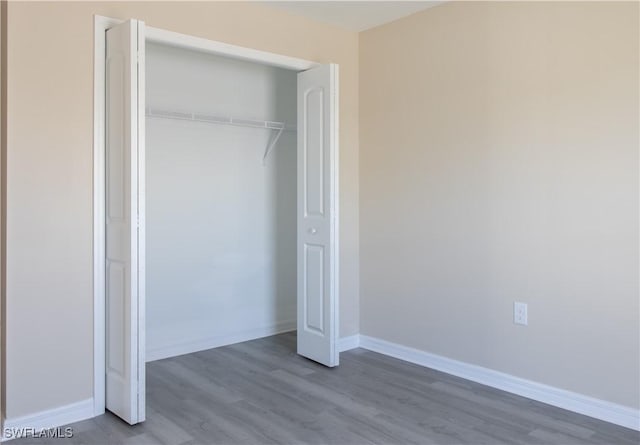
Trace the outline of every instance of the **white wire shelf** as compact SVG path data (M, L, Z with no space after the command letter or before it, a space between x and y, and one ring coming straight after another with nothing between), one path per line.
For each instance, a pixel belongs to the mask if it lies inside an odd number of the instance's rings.
M227 116L212 115L203 113L197 113L169 110L147 107L145 115L149 118L168 119L197 122L255 128L272 130L276 131L275 135L268 144L265 150L262 161L264 165L269 154L276 144L284 131L295 132L297 127L289 125L283 122L244 119Z

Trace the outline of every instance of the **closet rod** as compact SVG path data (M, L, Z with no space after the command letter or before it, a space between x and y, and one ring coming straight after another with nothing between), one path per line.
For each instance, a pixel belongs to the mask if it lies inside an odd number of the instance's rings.
M267 146L263 154L262 163L264 165L269 154L274 147L284 131L295 131L296 127L287 125L283 122L253 120L222 116L211 115L202 113L195 113L175 111L146 107L146 116L152 118L170 119L228 125L275 130L276 132L275 136Z

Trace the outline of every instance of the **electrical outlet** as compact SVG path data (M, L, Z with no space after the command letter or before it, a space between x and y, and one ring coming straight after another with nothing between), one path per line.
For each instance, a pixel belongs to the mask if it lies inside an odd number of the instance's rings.
M514 302L514 313L513 315L515 324L524 325L528 325L528 312L526 303L518 302Z

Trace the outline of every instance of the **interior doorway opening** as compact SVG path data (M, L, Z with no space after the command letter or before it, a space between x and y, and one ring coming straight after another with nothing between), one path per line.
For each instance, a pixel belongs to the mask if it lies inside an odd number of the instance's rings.
M160 44L147 43L146 51L146 360L150 361L289 331L296 330L296 205L297 201L296 116L297 71Z

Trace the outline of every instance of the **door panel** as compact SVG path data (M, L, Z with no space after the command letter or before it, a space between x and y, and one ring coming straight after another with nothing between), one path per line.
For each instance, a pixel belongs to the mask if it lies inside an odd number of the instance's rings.
M131 20L107 30L106 77L107 88L106 96L106 267L106 408L132 425L145 419L144 362L144 324L139 322L139 315L144 313L144 273L144 251L140 249L140 244L144 239L144 226L139 227L139 219L143 216L144 188L139 187L144 169L144 121L141 117L144 109L143 96L144 65L138 55L144 53L144 22Z
M337 256L338 236L336 223L337 219L338 142L337 135L337 65L323 65L298 74L298 240L297 244L298 260L298 306L297 347L299 354L328 366L336 366L339 362L339 356L336 348L338 324L338 271Z
M318 333L320 336L325 334L324 317L323 296L325 292L323 280L324 274L324 246L318 245L305 244L304 268L306 275L305 304L306 305L304 326L306 330Z

